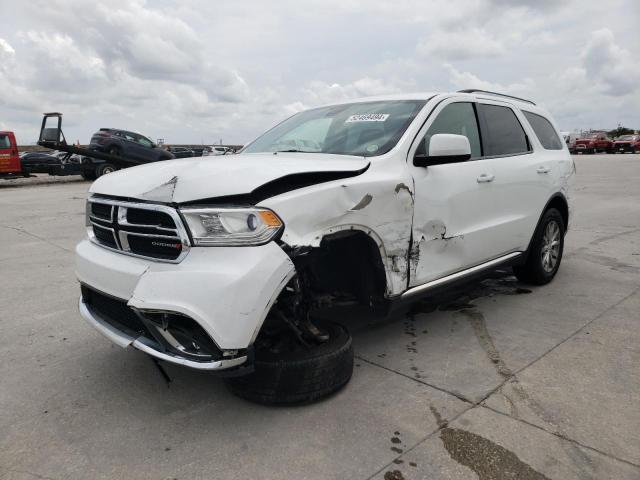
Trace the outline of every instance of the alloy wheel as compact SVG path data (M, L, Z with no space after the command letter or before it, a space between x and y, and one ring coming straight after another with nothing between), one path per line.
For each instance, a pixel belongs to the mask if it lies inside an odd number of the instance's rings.
M542 268L548 273L552 272L555 268L558 262L560 251L560 227L555 220L551 220L546 226L542 241L541 256Z

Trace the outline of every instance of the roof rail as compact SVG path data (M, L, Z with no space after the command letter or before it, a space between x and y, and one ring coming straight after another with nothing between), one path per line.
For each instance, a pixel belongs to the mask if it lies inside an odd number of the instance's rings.
M498 96L509 98L528 103L533 105L537 105L533 101L514 96L500 93L483 90L477 89L464 89L457 92L458 93L483 93Z

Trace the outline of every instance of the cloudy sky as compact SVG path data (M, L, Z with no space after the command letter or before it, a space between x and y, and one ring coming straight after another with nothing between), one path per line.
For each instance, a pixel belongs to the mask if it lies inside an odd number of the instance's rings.
M548 107L563 130L624 125L640 128L640 0L625 0L249 0L32 0L26 1L0 0L3 17L0 33L0 130L15 130L20 144L34 143L43 111L63 111L66 138L86 142L97 128L111 126L138 131L174 143L245 142L299 109L344 99L395 92L445 91L475 87L531 98Z

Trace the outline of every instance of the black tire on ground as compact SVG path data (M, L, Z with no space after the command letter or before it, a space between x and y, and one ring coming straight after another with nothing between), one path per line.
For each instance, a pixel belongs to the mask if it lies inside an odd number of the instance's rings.
M81 175L84 180L92 181L96 179L96 171L94 170L83 170L82 172L81 170Z
M325 343L309 348L301 348L292 352L276 354L268 351L255 351L254 372L243 376L227 378L226 383L231 392L244 399L263 404L280 405L307 404L321 399L337 391L346 385L352 376L354 354L351 335L343 326L333 323L323 323L317 322L318 326L329 333L330 339Z
M563 218L559 211L554 208L550 208L544 214L535 232L530 245L527 260L525 264L520 266L515 266L513 269L516 276L522 282L535 285L543 285L549 283L554 277L557 272L561 262L564 244L565 227ZM556 244L552 243L557 240ZM557 249L552 249L557 246Z
M111 173L117 170L117 168L113 165L109 163L105 163L98 165L96 168L96 178L102 176L106 174Z

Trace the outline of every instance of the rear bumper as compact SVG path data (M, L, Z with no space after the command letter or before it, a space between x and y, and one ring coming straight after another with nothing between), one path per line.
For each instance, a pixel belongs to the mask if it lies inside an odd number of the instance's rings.
M256 247L193 247L183 261L177 264L161 263L128 256L108 250L85 240L76 246L76 273L80 282L87 287L118 300L137 313L169 312L188 317L201 327L222 353L223 359L207 362L196 361L159 349L144 336L117 327L117 319L104 318L88 304L80 300L80 314L92 325L110 340L122 347L132 346L162 360L198 369L215 370L235 367L246 361L247 357L235 357L232 351L244 351L252 345L265 318L280 292L295 273L293 264L287 255L274 242ZM224 359L227 354L235 358Z

